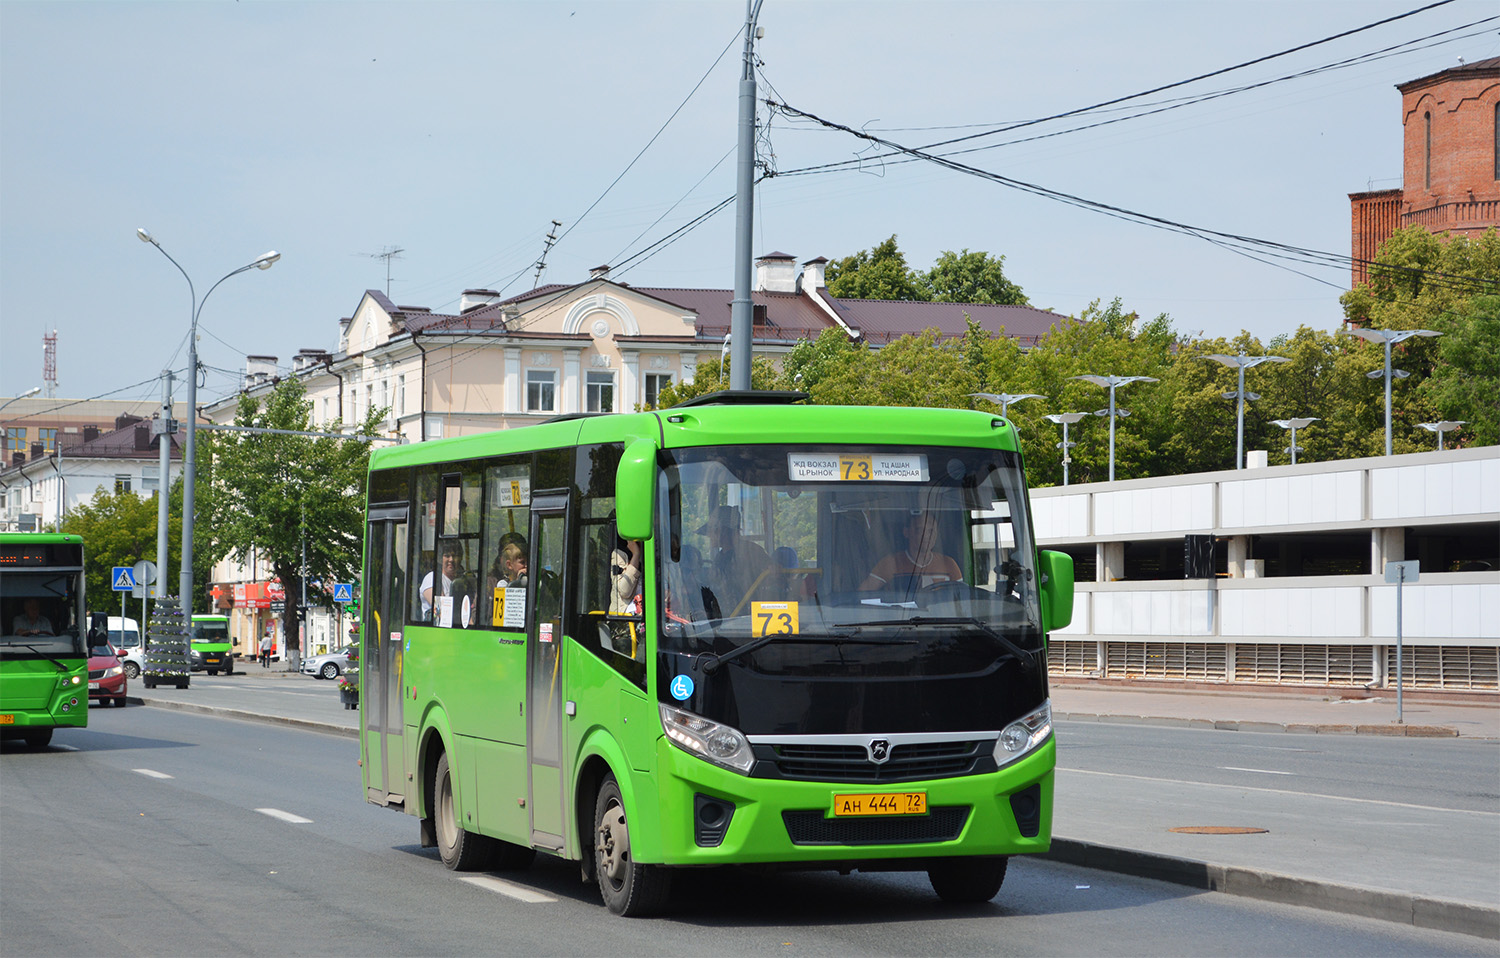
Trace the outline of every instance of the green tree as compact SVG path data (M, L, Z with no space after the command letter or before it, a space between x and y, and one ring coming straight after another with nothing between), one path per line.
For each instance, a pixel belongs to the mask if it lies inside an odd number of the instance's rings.
M209 512L199 509L199 519L210 528L210 548L214 561L231 554L245 556L254 552L282 584L288 597L282 618L285 649L299 651L296 605L301 592L304 545L307 578L325 583L354 580L360 571L363 512L370 441L337 437L342 425L336 420L324 426L327 438L267 433L214 433L198 460L213 462L205 485L211 487ZM313 431L301 381L289 377L278 384L262 403L246 393L240 399L235 425L293 431ZM387 411L371 409L356 430L357 436L374 436Z
M825 273L825 277L830 294L836 297L888 300L925 300L929 297L920 276L908 266L904 255L897 246L896 235L872 248L829 263Z
M121 596L112 590L111 573L115 566L132 566L143 559L156 562L158 509L156 494L144 498L131 492L112 492L101 487L91 500L71 509L63 524L63 531L83 537L85 557L85 587L91 612L114 612ZM177 561L180 557L181 508L169 508L169 524L167 568L157 570L167 592L175 592ZM175 499L180 507L180 486L178 482Z
M943 251L929 271L919 276L919 284L927 290L923 298L938 302L997 304L1002 305L1028 305L1029 301L1020 287L1005 276L1003 270L1004 256L992 256L982 251L964 249L959 253Z
M1419 387L1442 419L1466 421L1466 426L1449 438L1463 444L1500 445L1500 296L1478 296L1455 308L1446 333L1437 343L1438 359L1430 377Z

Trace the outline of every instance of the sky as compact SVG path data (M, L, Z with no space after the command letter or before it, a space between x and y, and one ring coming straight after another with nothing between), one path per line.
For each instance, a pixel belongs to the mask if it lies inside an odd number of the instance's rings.
M300 348L336 349L339 320L352 314L366 289L387 289L395 302L453 312L463 289L529 290L553 220L561 221L540 282L580 283L597 264L632 286L733 288L735 205L649 251L733 193L744 2L684 2L39 2L0 1L0 398L43 384L43 335L57 330L57 398L159 398L161 369L184 372L193 301L182 273L135 233L146 228L189 276L199 300L200 404L236 392L247 354L276 356L285 369ZM912 148L1111 102L1357 30L1350 35L1101 110L977 138L932 152L984 147L952 158L1007 181L899 159L848 133L761 105L758 155L775 172L755 189L753 252L840 259L895 236L911 267L926 270L944 250L995 254L1034 305L1068 315L1115 298L1147 319L1165 312L1182 333L1271 339L1299 328L1337 329L1349 268L1252 258L1200 239L1059 202L1007 184L1023 183L1182 224L1344 256L1350 252L1349 193L1401 186L1400 83L1500 53L1500 21L1492 0L1456 0L1368 30L1358 29L1423 7L1417 0L1114 2L799 2L764 0L757 95ZM282 257L271 269L216 281L273 249ZM1161 111L1182 98L1254 87ZM799 169L847 161L836 171L796 175Z

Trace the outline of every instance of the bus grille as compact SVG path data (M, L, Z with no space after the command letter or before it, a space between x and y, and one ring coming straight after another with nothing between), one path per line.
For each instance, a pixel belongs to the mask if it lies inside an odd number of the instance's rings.
M848 846L939 842L957 840L971 812L968 806L931 807L927 816L872 816L853 818L828 818L823 810L787 810L782 813L790 840L797 845L843 845Z
M890 760L882 764L871 763L863 746L781 743L757 746L757 757L772 763L781 779L811 781L879 784L958 776L993 770L988 760L993 752L994 740L899 744L892 747Z

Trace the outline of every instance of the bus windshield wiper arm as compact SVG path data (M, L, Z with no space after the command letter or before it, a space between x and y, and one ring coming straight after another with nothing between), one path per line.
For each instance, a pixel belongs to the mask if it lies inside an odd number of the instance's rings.
M45 658L63 672L70 671L68 667L55 658L32 645L25 643L11 643L11 647L19 647L27 649L36 654Z
M1035 671L1039 668L1036 652L1025 649L1014 642L1002 632L983 620L976 617L957 616L953 617L931 616L918 616L904 620L909 624L946 625L971 625L979 629L987 636L999 643L1017 659L1027 671Z

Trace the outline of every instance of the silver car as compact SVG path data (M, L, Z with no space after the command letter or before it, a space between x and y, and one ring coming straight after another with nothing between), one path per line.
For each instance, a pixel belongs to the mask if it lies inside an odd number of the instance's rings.
M307 674L312 674L321 679L337 679L343 672L357 664L358 645L348 645L338 651L307 657L302 660L300 671Z

